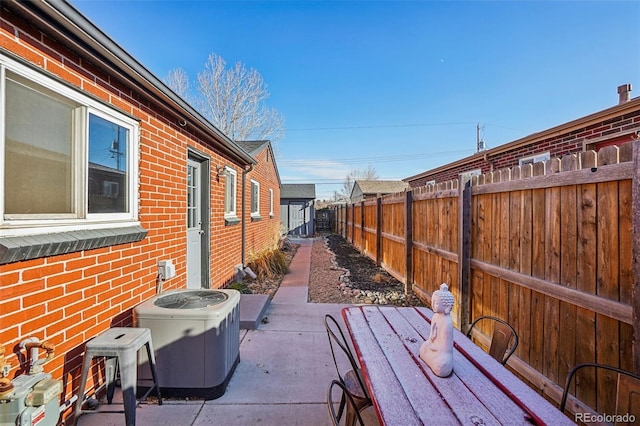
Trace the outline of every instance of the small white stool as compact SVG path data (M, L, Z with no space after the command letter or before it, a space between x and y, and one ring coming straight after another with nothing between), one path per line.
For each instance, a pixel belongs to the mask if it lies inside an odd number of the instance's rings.
M154 352L151 339L151 331L147 328L116 327L109 329L86 343L83 366L75 409L75 421L82 413L82 407L87 377L91 366L93 357L114 357L120 372L120 376L125 415L126 426L135 426L137 400L136 399L137 375L137 352L145 345L153 378L154 384L144 395L142 399L146 398L154 388L157 392L158 404L162 406L162 400L158 383ZM107 368L106 380L108 405L112 403L115 384L115 368L111 369Z

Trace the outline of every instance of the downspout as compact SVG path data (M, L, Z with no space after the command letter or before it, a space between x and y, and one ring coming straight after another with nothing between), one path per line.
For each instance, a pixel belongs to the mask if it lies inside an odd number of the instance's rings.
M241 215L242 219L241 220L241 262L243 269L245 266L245 253L246 225L246 218L245 214L246 206L246 175L251 172L254 166L253 164L250 164L248 169L243 169L242 174L242 192Z

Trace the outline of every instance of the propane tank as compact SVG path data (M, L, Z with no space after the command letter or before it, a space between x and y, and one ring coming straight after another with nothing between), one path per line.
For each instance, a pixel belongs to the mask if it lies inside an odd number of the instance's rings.
M60 412L59 405L59 397L62 392L62 383L58 380L53 380L51 374L42 372L44 364L53 358L54 346L46 342L41 342L35 338L30 338L20 343L19 347L26 352L26 361L29 367L29 373L17 377L10 381L6 378L10 367L4 356L4 347L0 353L0 367L2 371L2 377L0 381L0 426L57 426ZM47 354L45 359L38 359L38 353L40 349L45 350Z

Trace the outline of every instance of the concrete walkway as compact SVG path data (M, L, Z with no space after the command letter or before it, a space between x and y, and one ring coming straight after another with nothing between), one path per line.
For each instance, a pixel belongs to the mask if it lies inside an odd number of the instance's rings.
M309 239L298 239L291 241L300 245L290 265L290 273L286 275L266 311L266 319L254 330L240 330L240 362L223 396L215 400L203 401L165 400L162 406L152 403L140 405L137 410L137 425L169 426L236 425L289 425L320 426L331 425L326 405L326 391L330 381L337 377L324 326L324 315L328 313L341 321L340 310L347 305L307 303L310 259L313 240ZM83 414L77 425L86 426L124 425L124 413L100 413L100 411L122 410L122 405L116 400L112 406L101 404L97 413Z

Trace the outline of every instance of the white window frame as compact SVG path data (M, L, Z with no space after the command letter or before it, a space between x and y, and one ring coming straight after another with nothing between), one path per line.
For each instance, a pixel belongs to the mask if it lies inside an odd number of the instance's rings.
M237 172L229 166L226 166L224 171L225 171L224 205L225 212L223 217L228 218L236 217L236 211L237 209L236 205L237 191ZM227 209L227 199L230 185L232 185L231 190L231 197L229 201L232 203L231 208Z
M544 152L525 157L519 159L519 166L521 166L527 164L532 164L538 162L545 161L550 159L550 153L551 152L548 151Z
M251 217L260 217L260 183L257 181L252 179L250 180L251 190ZM255 195L256 197L255 201L256 207L255 211L253 208L254 199L254 186L256 189Z
M138 188L139 142L140 134L138 121L131 117L90 96L15 60L0 54L0 111L4 110L6 88L7 70L27 80L35 86L40 86L57 94L62 97L79 105L75 111L76 121L72 130L74 135L73 176L76 214L44 215L18 215L6 217L4 211L4 196L0 196L0 236L14 236L91 229L101 229L130 226L138 223L138 215L139 193ZM92 214L88 213L88 153L89 147L88 136L89 128L88 123L90 114L96 115L125 128L129 131L127 162L128 212ZM0 122L0 188L5 189L4 168L5 142L5 122L4 117Z
M269 213L270 217L273 217L274 215L273 207L274 203L274 194L273 189L270 188L269 191Z

